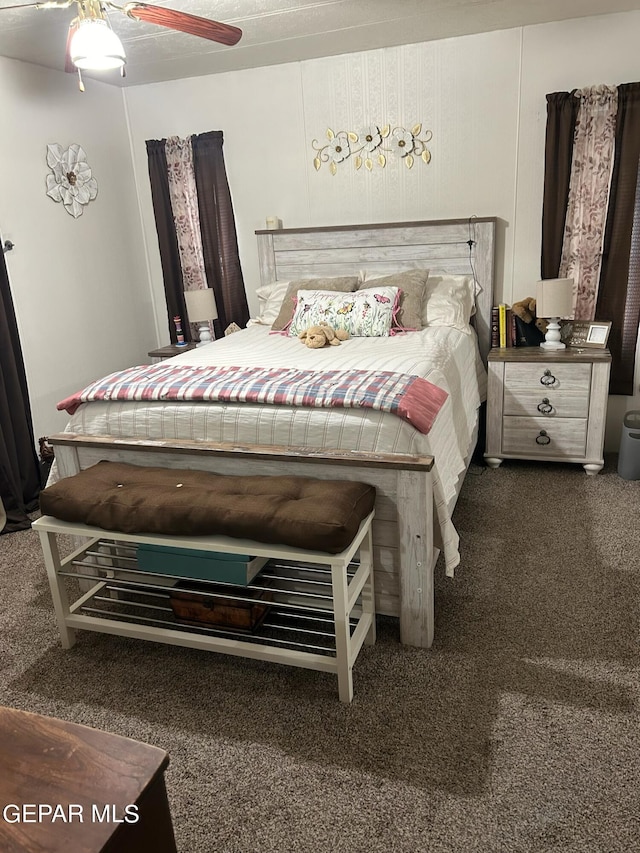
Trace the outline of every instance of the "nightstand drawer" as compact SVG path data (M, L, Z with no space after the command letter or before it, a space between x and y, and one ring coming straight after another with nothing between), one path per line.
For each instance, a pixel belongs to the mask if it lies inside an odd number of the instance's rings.
M503 414L509 416L534 417L542 417L546 419L563 418L587 418L589 409L589 394L585 391L578 391L562 392L544 388L533 391L524 391L510 387L504 388Z
M494 348L489 352L488 365L486 450L484 456L489 467L497 468L504 459L534 459L539 461L580 463L588 475L595 475L604 465L603 448L611 356L608 350L584 350L568 348L548 353L535 346L510 348Z
M503 418L502 453L525 458L534 458L538 456L547 458L584 457L586 452L587 419L528 417L510 417Z
M505 388L516 394L530 392L548 391L575 392L589 396L591 380L591 363L571 363L545 362L515 363L505 363L504 380Z

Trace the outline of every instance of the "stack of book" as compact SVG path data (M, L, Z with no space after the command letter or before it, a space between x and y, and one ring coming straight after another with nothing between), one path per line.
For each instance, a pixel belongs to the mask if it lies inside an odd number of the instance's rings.
M491 309L491 346L502 348L517 346L516 317L509 306L505 303L501 303Z

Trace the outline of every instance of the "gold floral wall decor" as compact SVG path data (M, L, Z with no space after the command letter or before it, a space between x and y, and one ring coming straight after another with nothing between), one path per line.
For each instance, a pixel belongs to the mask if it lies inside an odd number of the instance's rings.
M393 128L388 124L381 128L374 124L358 132L343 130L335 132L329 127L326 132L327 143L323 144L313 139L312 146L316 154L313 161L315 169L319 170L323 163L328 163L331 174L335 175L339 164L351 159L357 171L363 166L371 172L375 166L385 168L389 154L401 160L410 170L417 158L428 164L431 159L431 152L427 146L433 135L431 130L423 131L422 124L418 123L409 130L399 126Z
M96 178L92 176L92 170L87 161L86 155L82 147L78 143L73 143L65 150L59 143L47 144L47 163L51 171L46 177L47 195L56 202L62 202L66 211L76 219L83 213L83 206L97 197L98 189Z

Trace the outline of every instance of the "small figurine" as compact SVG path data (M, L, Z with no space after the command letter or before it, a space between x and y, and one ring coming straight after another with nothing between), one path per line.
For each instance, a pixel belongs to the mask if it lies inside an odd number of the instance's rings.
M180 316L175 316L173 319L176 328L177 342L177 346L181 347L187 345L184 338Z

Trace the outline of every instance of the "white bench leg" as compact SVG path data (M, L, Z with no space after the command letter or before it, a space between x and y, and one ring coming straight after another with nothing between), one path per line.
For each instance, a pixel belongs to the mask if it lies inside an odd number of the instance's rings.
M76 631L67 627L66 618L70 612L69 603L63 579L58 574L61 564L60 555L55 533L38 530L42 548L45 565L47 572L57 621L63 648L68 649L76 643Z
M367 580L363 587L361 597L363 613L371 615L371 625L365 637L364 642L367 645L373 645L376 641L375 589L374 584L373 551L372 532L371 526L360 547L360 559L361 565L368 565L369 571L369 575Z
M347 611L347 573L343 564L331 563L333 604L335 631L336 656L339 698L341 702L350 703L353 698L353 686L350 647L351 649L351 638L349 620L349 615Z

